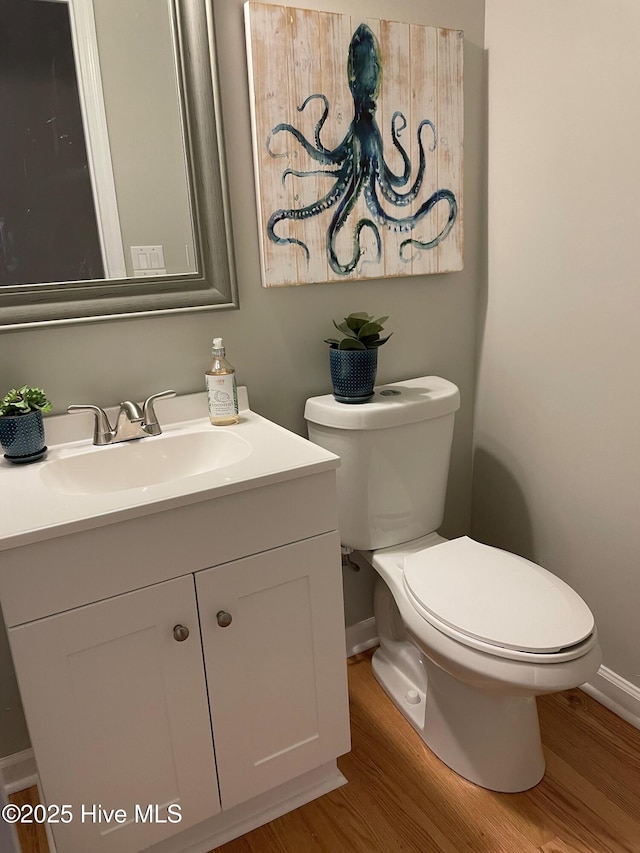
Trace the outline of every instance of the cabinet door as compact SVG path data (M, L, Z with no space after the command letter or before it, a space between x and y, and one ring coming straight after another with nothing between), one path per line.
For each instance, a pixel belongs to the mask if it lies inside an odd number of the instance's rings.
M9 633L18 679L45 797L49 805L71 805L73 821L52 825L58 853L134 853L220 811L193 579L190 575L11 629ZM177 624L189 629L189 637L178 642L173 633ZM124 810L117 816L110 811L114 809Z
M350 749L342 586L338 535L330 533L197 573L196 582L222 806L229 808L329 761Z

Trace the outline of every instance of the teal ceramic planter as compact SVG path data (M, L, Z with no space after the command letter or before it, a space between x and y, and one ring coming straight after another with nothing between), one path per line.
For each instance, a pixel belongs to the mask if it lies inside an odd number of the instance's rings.
M329 351L330 367L334 398L339 402L351 404L364 403L370 400L373 396L377 370L377 363L378 349L352 350L343 350L331 348Z
M0 443L5 451L5 458L9 461L15 463L26 463L36 461L42 458L46 452L44 426L41 411L33 411L23 415L5 415L0 417Z

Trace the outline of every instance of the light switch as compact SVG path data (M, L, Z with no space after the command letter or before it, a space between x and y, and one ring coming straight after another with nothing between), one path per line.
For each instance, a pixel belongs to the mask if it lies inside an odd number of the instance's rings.
M166 274L163 246L161 245L153 246L130 246L134 275L159 275Z

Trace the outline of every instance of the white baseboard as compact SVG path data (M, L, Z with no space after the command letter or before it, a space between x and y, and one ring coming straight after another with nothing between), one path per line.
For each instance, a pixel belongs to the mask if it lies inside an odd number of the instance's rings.
M640 730L640 689L606 667L602 666L592 681L581 687L585 692L620 717Z
M350 657L366 650L378 644L378 636L374 616L346 628L346 643L347 657Z
M16 792L30 787L38 782L37 770L33 750L29 749L4 757L0 757L0 791L7 797Z

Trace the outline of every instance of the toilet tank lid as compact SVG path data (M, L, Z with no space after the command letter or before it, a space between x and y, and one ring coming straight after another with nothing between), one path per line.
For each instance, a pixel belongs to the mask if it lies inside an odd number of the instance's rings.
M331 394L311 398L306 401L304 415L307 422L341 429L362 430L378 429L413 423L454 413L460 406L459 390L455 384L436 376L427 376L376 386L373 397L369 402L361 404L346 404L336 401Z

